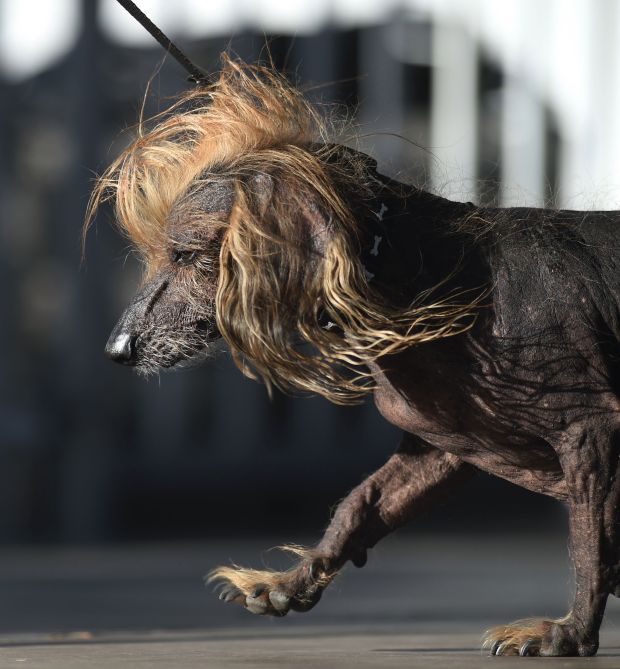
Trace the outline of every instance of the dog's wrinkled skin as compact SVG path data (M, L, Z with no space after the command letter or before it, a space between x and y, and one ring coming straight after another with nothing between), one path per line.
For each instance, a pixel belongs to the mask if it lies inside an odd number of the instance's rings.
M402 444L394 455L340 504L322 540L314 549L293 549L301 558L297 567L286 573L225 568L214 571L213 578L223 583L220 598L243 604L250 612L281 616L291 610L306 611L317 603L323 590L348 561L363 567L370 547L480 469L566 503L569 512L571 553L576 572L576 593L570 613L560 620L526 620L488 631L484 644L494 654L547 655L594 655L598 646L598 633L608 595L620 591L618 522L620 486L617 471L620 453L620 213L482 208L448 201L381 177L368 161L368 178L373 193L368 202L346 201L359 226L360 257L375 292L388 303L406 305L437 285L444 291L488 291L471 328L378 358L368 364L375 383L374 400L383 417L403 430ZM111 358L147 371L203 357L218 336L216 307L222 234L201 234L194 225L189 232L174 206L167 217L168 253L157 272L121 318L106 348ZM323 205L309 200L299 212L299 234L310 264L318 261L333 229ZM191 192L192 206L227 220L234 206L235 192L221 177ZM253 190L266 206L279 187L278 174L257 174Z

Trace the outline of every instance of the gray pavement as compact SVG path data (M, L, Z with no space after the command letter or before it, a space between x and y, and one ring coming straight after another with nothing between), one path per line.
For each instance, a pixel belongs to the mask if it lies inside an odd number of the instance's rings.
M22 666L57 669L112 667L301 667L309 668L388 667L477 667L500 663L503 668L542 660L546 666L620 668L620 602L610 599L599 655L596 659L548 659L490 658L479 651L480 634L489 626L531 615L559 616L565 612L572 584L565 539L560 536L542 538L509 536L489 537L432 536L391 538L373 551L368 566L361 570L346 569L313 611L276 620L252 616L238 607L223 604L201 583L204 573L217 564L233 561L254 566L284 566L286 558L265 550L283 539L242 542L211 542L198 545L156 545L115 548L7 550L0 556L0 668Z

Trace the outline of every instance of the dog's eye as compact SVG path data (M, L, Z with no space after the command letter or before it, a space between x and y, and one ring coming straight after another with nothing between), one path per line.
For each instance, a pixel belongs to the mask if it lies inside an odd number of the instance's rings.
M174 263L184 266L190 265L194 263L198 258L198 252L194 250L188 249L175 249L172 254L172 259Z

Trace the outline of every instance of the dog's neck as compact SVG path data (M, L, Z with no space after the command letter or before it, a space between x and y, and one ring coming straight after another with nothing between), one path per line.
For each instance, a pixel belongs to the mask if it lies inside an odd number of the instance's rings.
M375 290L400 303L409 303L422 293L442 284L440 293L474 289L483 285L488 277L483 260L475 249L472 236L461 231L462 223L478 210L473 204L453 202L374 173L373 178L373 197L355 210L360 232L361 259L368 282ZM431 299L439 297L436 292Z

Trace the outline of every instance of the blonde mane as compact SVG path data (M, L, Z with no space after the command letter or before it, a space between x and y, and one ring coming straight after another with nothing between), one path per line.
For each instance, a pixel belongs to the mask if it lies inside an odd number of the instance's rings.
M87 228L102 201L113 200L118 224L143 255L147 276L166 260L169 242L167 221L210 174L224 175L234 182L235 199L229 220L193 211L194 225L220 230L219 277L216 300L217 325L241 371L287 391L298 390L317 393L339 404L358 401L374 386L366 365L415 345L464 331L472 324L478 300L447 298L433 302L427 293L405 308L390 307L367 283L361 263L358 225L347 202L369 200L368 163L328 143L334 128L293 86L270 68L244 64L225 57L217 82L187 92L165 112L147 122L139 121L136 140L113 162L96 184L87 212ZM309 241L308 208L328 219L329 233L319 254ZM270 202L264 202L252 187L251 177L264 174L276 183ZM320 323L322 315L338 327L327 331Z

